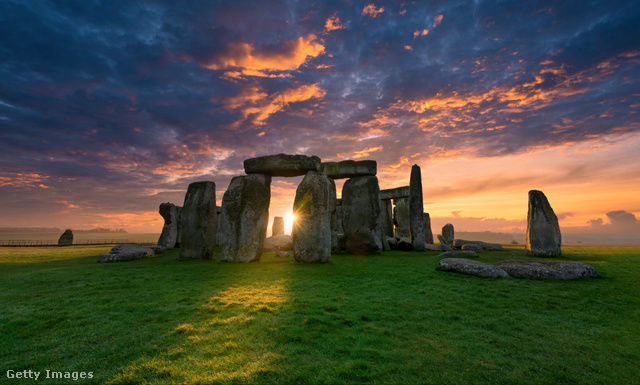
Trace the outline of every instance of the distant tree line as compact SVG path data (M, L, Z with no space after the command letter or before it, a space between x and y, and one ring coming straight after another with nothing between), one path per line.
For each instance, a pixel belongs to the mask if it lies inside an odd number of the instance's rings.
M0 227L0 232L40 232L61 233L63 230L57 227ZM96 229L84 230L77 230L71 229L75 233L129 233L124 229L94 228Z

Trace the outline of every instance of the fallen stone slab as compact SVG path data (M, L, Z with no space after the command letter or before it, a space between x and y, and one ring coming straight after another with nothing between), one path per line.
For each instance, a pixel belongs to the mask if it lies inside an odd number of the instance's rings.
M475 244L471 243L467 243L469 244L464 244L461 248L461 250L465 251L469 251L480 252L485 251L483 247L480 245Z
M377 173L377 162L374 160L365 160L361 161L349 160L337 162L322 162L322 170L325 176L334 179L344 179L361 176L375 176Z
M402 251L412 251L413 249L411 241L412 240L408 237L403 237L398 240L396 245L396 249Z
M278 154L252 158L244 160L244 165L245 173L250 174L263 174L275 177L290 177L306 175L308 171L321 171L321 161L319 157L315 156Z
M509 277L509 274L502 269L493 265L488 264L463 258L445 258L440 260L436 268L436 270L448 272L456 272L471 275L482 277L491 278Z
M472 251L450 250L452 251L447 251L439 255L439 257L448 258L467 258L478 257L477 253L474 251Z
M481 241L472 241L460 239L455 239L453 242L453 248L463 248L467 245L471 245L476 246L483 249L479 251L502 251L503 249L502 245L499 244L489 243Z
M570 280L588 277L594 278L598 278L599 274L595 268L588 264L572 261L521 261L509 260L494 263L493 265L502 269L515 278L545 279L560 280Z
M133 245L121 244L115 246L111 249L109 253L99 255L97 258L98 263L99 262L128 261L154 255L154 251L150 248Z
M293 249L293 239L291 235L285 234L279 234L281 235L276 235L269 237L264 240L263 247L263 251L291 250Z

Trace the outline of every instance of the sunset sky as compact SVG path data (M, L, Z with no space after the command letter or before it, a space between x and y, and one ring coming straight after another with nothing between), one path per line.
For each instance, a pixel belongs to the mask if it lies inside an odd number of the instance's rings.
M232 177L243 174L243 159L277 153L317 155L324 161L375 159L378 163L378 178L382 189L408 185L411 165L421 166L425 208L437 234L445 223L452 222L458 231L525 232L528 190L542 189L559 217L562 232L640 233L640 8L637 1L334 1L14 1L0 1L0 227L124 228L131 232L160 232L163 222L157 210L162 201L182 205L188 184L195 181L215 181L218 206ZM273 178L270 215L289 215L299 178Z

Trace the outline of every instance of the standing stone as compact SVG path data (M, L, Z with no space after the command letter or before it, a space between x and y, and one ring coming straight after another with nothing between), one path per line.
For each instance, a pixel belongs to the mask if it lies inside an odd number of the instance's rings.
M224 242L222 253L223 261L251 262L260 260L268 225L270 197L270 189L271 177L263 174L250 174L250 175L234 177L224 195L222 203L222 216L221 223Z
M216 242L215 241L216 246L220 246L220 247L224 245L224 237L222 231L221 221L222 217L222 207L220 206L216 206L217 223Z
M561 235L558 220L546 197L543 192L536 190L530 190L529 195L527 223L526 242L525 248L527 253L534 256L547 257L557 257L561 256Z
M431 227L430 214L428 213L424 213L424 219L425 239L425 243L428 244L434 244L434 239Z
M395 237L399 239L402 238L410 238L410 226L409 203L409 198L398 198L393 200L394 205L393 214L393 219L395 227Z
M280 235L284 234L284 218L281 216L275 216L273 221L272 228L272 236Z
M335 194L332 201L332 185L329 179L321 173L316 171L309 171L297 188L293 208L293 212L296 219L292 229L294 258L297 262L320 263L330 262L331 256L331 215L332 205L335 206Z
M373 176L363 176L350 179L345 182L342 193L343 225L346 241L346 248L347 252L352 254L381 253L383 248L382 239L382 232L380 226L380 191L377 177Z
M180 257L197 258L211 259L216 240L217 224L215 183L210 181L204 181L191 183L188 188L184 201L181 219L182 225L180 243Z
M393 209L391 199L381 199L381 226L383 237L394 237Z
M174 246L176 248L180 247L180 243L182 230L182 207L180 206L174 206L176 207L177 215L177 229L176 242Z
M338 205L337 192L335 182L332 178L327 179L330 183L330 209L331 217L330 221L331 233L331 253L340 253L340 244L339 240L338 229L342 227L338 225ZM340 203L341 206L341 200Z
M169 203L161 203L159 207L159 214L164 218L164 223L161 234L158 240L157 246L167 249L174 248L178 239L178 225L179 219L177 207L173 204L168 202Z
M344 234L343 224L343 220L342 199L336 199L335 222L331 222L334 227L331 232L335 233L337 240L337 247L331 252L338 253L342 250L346 250L346 242ZM332 237L332 243L334 242Z
M410 225L412 246L414 251L425 251L425 241L424 218L423 197L421 175L420 167L417 164L412 166L410 178L410 195L409 199L410 209Z
M66 229L60 237L58 241L58 246L69 246L73 244L73 237L74 239L73 233L71 229Z
M444 241L444 244L451 246L453 243L455 238L454 227L452 224L446 224L442 229L442 237L441 242Z

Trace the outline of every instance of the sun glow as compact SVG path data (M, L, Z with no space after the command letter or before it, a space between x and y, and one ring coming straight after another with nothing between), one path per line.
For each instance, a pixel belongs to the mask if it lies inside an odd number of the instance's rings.
M284 216L284 223L285 233L287 234L291 234L292 232L292 227L295 220L295 216L293 213L289 213Z

